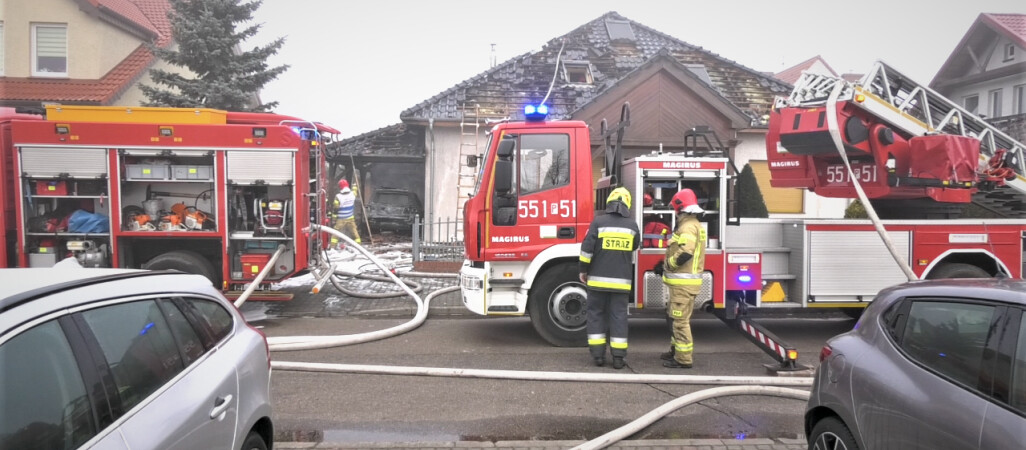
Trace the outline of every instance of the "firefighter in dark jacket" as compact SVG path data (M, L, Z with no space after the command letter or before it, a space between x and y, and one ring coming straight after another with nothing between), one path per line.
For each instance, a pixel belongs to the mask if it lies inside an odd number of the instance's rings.
M664 262L664 266L657 267L657 274L662 268L662 277L669 290L669 305L667 312L672 331L670 351L661 354L664 367L683 369L691 368L693 364L693 342L690 325L690 321L695 298L700 292L702 285L701 275L704 269L706 233L698 219L698 215L705 212L698 204L695 193L690 189L682 189L670 200L670 205L677 215L677 227L671 238Z
M633 254L640 247L641 235L635 222L630 217L631 194L625 187L618 187L611 192L606 201L606 214L595 218L582 243L580 257L580 280L587 285L587 321L586 328L590 353L597 366L604 366L607 339L615 370L623 368L628 345L628 330L627 317L629 297L632 286Z

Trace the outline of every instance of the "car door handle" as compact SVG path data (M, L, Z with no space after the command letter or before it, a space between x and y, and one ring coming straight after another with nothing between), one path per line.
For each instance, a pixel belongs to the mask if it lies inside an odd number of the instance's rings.
M561 239L571 239L575 237L575 227L560 227L557 236Z
M219 397L216 399L214 408L210 412L210 418L215 419L224 413L229 407L234 397L230 394L222 397Z

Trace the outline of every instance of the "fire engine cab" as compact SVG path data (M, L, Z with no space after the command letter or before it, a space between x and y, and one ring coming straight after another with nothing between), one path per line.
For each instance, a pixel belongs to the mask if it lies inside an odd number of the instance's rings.
M96 107L48 105L45 118L9 114L0 128L4 169L0 174L0 195L3 199L8 267L46 267L72 256L83 266L181 270L201 274L229 292L249 283L270 263L273 253L283 250L265 275L267 282L281 280L307 269L322 253L321 233L303 233L310 223L325 224L325 159L322 151L327 135L338 132L326 126L276 114L242 113L203 109Z

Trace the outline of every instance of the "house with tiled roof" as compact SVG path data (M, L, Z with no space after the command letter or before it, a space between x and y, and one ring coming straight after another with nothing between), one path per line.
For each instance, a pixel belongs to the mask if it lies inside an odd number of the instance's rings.
M374 139L375 131L343 141L335 148L337 155L351 155L356 166L376 181L364 183L371 190L379 182L417 184L409 187L425 192L427 219L455 218L462 201L461 165L475 164L474 154L484 152L489 120L523 120L522 106L538 103L548 95L549 118L581 120L590 125L594 160L594 173L597 178L604 164L601 149L603 142L599 133L601 120L617 123L623 102L631 103L630 125L623 140L624 159L656 151L683 151L685 133L693 127L707 126L715 132L739 167L750 162L764 168L760 182L765 198L774 199L778 217L820 215L820 207L829 201L791 189L776 189L769 186L765 152L766 118L776 96L786 96L792 87L771 76L633 21L612 11L544 44L540 50L518 55L401 112L400 119L418 147L403 154L424 156L422 181L388 174L395 165L367 162L359 157L375 152L366 145Z
M158 67L173 71L178 70L154 58L146 44L164 47L172 45L171 26L167 16L170 6L168 0L33 0L6 2L3 16L0 20L0 95L0 105L32 110L49 103L89 105L139 105L146 99L137 86L141 83L150 83L148 69Z
M996 126L1021 142L1026 142L1026 14L1009 14L983 13L978 16L931 81L930 87Z
M819 75L838 77L838 73L819 55L816 56L774 74L774 77L783 82L792 85L797 81L803 72L808 72Z

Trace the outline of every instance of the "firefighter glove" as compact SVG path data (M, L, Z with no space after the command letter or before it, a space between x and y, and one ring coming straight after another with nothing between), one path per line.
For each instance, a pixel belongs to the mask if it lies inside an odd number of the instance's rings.
M677 267L681 266L687 262L692 258L692 255L688 253L684 252L681 253L681 254L677 256L675 262Z
M662 261L658 262L653 269L653 271L656 275L661 276L663 275L664 271L664 265Z

